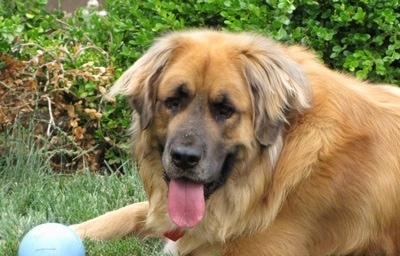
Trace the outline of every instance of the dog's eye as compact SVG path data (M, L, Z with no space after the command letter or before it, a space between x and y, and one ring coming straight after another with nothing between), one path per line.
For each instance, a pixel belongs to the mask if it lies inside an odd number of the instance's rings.
M219 119L228 119L232 116L235 111L231 106L223 104L218 104L215 106L215 110L216 118Z
M166 107L167 108L171 110L176 110L180 107L181 101L182 100L178 97L171 97L167 98L164 102L164 103Z

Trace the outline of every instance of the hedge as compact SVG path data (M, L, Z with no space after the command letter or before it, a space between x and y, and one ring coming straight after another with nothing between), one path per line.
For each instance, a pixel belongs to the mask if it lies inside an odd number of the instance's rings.
M151 0L108 0L103 7L78 9L73 15L58 11L50 12L45 11L46 0L28 1L18 0L5 2L0 7L0 130L3 134L0 139L12 132L15 125L27 125L27 120L35 120L34 130L40 144L48 148L49 158L55 168L64 171L89 166L93 171L117 168L125 160L128 149L126 130L129 124L130 113L124 100L118 98L116 102L102 97L105 91L122 72L141 56L155 38L167 31L198 27L205 27L233 31L255 31L288 44L302 44L314 50L328 66L354 74L361 79L400 85L400 40L399 36L400 8L396 0L329 0L325 1L303 0L248 0L177 0L173 1ZM102 14L101 9L107 10L107 15ZM4 142L2 147L9 146Z

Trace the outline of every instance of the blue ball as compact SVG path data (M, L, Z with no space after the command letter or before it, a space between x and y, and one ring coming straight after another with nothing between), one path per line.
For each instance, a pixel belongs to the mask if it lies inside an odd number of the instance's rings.
M69 227L61 224L53 223L47 223L36 226L27 233L22 240L19 247L18 256L85 256L85 251L83 243L77 234Z

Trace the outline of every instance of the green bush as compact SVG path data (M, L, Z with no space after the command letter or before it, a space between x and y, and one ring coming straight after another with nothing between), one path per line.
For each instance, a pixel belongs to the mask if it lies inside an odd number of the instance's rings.
M259 32L278 40L292 44L299 43L308 46L317 52L326 64L334 68L348 71L353 73L361 79L369 79L373 81L399 84L400 71L399 67L400 45L398 38L400 15L400 9L396 1L388 1L378 0L372 1L336 0L324 1L302 0L297 1L289 0L246 1L240 0L222 0L156 1L137 1L122 0L107 2L107 9L110 13L109 20L114 26L113 37L118 36L120 45L116 63L129 66L142 52L155 37L165 31L196 27L212 27L225 30L236 31L247 30Z
M89 162L96 157L93 169L101 168L105 162L118 165L125 157L127 136L124 131L129 124L130 113L123 99L118 99L116 103L109 103L101 97L107 87L141 56L155 38L167 31L189 28L206 27L232 31L248 30L264 34L289 44L302 44L314 50L329 67L353 73L361 79L369 79L375 82L400 84L400 47L399 34L400 8L395 0L331 0L325 1L303 0L179 0L172 1L152 0L108 0L103 8L108 12L104 17L94 10L78 9L72 16L59 12L48 12L44 10L45 0L24 1L19 0L0 4L0 52L4 53L0 61L3 85L1 97L7 87L15 89L14 79L36 80L39 100L29 102L46 113L51 111L45 99L50 99L52 110L60 118L64 115L70 124L65 126L51 122L50 140L54 135L66 137L54 147L67 149L63 154L56 150L54 154L56 159L70 159L66 162L84 160ZM16 72L18 77L4 76L4 72L10 73L10 55L16 61L24 61L27 66L23 71L31 71L32 76ZM3 126L7 124L4 118L0 120ZM49 120L48 116L38 116L42 119ZM13 117L8 117L8 124Z

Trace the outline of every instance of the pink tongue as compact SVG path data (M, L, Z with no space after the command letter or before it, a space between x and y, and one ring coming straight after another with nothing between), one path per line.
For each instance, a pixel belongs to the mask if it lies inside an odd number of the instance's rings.
M169 184L168 201L167 203L168 207L168 212L170 217L175 224L182 228L186 227L191 228L195 227L200 221L203 218L205 209L205 204L203 184L199 184L182 179L171 179Z

